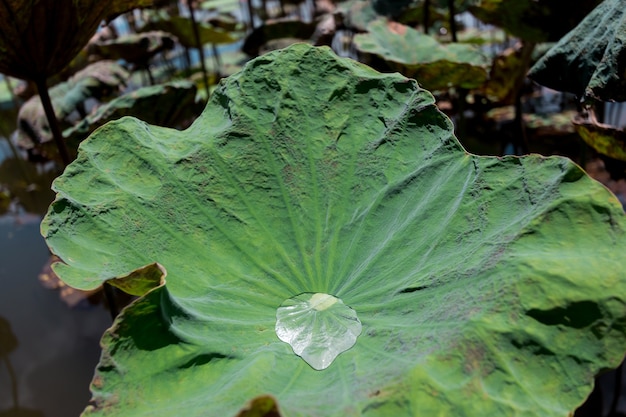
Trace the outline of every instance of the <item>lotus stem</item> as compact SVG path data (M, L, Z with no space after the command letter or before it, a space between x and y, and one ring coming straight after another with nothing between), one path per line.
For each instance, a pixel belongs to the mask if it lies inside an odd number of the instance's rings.
M152 72L151 72L149 63L146 63L145 66L145 70L147 74L150 86L154 86L155 85L155 81Z
M184 56L186 67L187 70L191 71L191 59L189 47L185 46L184 47Z
M617 416L618 407L620 400L622 392L622 377L624 362L615 370L615 377L614 384L613 397L609 413L610 416Z
M190 19L191 19L194 36L199 53L200 57L200 62L203 74L203 79L206 93L208 98L210 94L209 89L208 75L206 67L204 51L202 43L200 38L198 26L195 17L194 13L194 9L191 1L189 1L188 5L190 13Z
M426 0L424 1L423 12L423 20L424 34L428 34L430 21L429 23L430 17L430 5L431 1L430 0Z
M216 71L217 79L221 78L221 62L219 54L219 50L215 44L211 44L212 52L214 59L216 67Z
M515 132L519 132L519 139L518 144L521 148L521 153L527 153L529 150L529 146L525 123L523 117L522 105L523 87L526 76L530 63L532 57L532 53L537 43L532 42L522 41L521 58L521 62L524 69L515 84L514 90L515 98L514 104L515 110L514 126L516 127Z
M249 17L249 27L250 31L253 31L255 27L254 24L254 13L252 4L252 0L243 0L246 2L247 6L248 13Z
M103 285L103 290L109 309L112 320L116 320L115 319L119 313L119 308L116 301L115 291L113 287L109 283L105 282Z
M457 28L456 24L455 15L456 14L455 9L454 0L448 0L449 15L450 32L451 30L452 40L454 43L458 42L457 33Z
M14 410L19 408L19 398L18 393L17 378L14 370L9 360L8 356L1 356L4 360L7 370L11 384L11 393L14 406Z
M133 10L124 15L125 18L129 28L129 32L132 33L138 33L136 21Z
M29 163L22 158L17 149L7 134L4 138L9 146L11 153L13 157L16 161L20 172L23 178L30 184L34 183L35 179L31 175L30 171L24 167Z
M65 142L62 135L58 120L57 120L48 91L48 88L46 82L46 78L43 76L35 80L34 79L41 101L42 105L56 145L58 149L62 161L65 167L71 162L71 159Z

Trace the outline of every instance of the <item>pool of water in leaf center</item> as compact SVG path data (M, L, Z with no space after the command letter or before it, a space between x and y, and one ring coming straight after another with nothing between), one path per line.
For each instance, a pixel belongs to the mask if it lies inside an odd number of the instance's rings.
M343 303L341 299L325 293L302 293L284 301L277 310L276 333L279 339L291 346L295 354L299 356L313 368L317 370L323 370L330 366L337 356L354 346L362 328L360 321L355 310Z

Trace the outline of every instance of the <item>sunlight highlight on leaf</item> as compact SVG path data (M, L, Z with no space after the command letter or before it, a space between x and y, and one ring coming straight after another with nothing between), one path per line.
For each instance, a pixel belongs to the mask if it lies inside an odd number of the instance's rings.
M300 356L312 367L317 370L323 370L330 366L336 357L353 346L361 332L361 323L353 309L345 305L343 301L331 295L320 293L304 293L287 300L277 309L276 335L291 346L296 354Z

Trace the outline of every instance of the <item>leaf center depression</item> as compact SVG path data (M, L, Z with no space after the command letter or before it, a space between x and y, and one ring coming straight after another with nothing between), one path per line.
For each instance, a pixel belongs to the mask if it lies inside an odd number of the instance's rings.
M338 355L351 348L360 334L362 327L355 310L344 304L341 299L325 293L303 293L285 300L277 310L276 333L279 339L289 344L295 353L308 363L313 369L322 370L328 367Z

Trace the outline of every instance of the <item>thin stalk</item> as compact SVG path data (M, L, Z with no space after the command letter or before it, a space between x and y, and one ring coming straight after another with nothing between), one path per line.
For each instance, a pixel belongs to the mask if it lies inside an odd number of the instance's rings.
M458 109L458 120L456 133L458 137L465 137L467 129L467 120L465 116L465 113L467 109L467 97L469 93L469 90L464 88L458 87L456 93L456 97Z
M252 4L252 0L243 0L246 2L247 6L248 13L249 17L249 27L250 31L253 31L255 27L254 22L254 13Z
M219 54L219 51L216 45L212 43L211 46L215 64L216 66L216 71L217 79L221 78L221 62Z
M146 63L145 68L145 70L147 74L150 85L150 86L154 86L155 85L155 81L152 73L150 69L150 67L148 63Z
M22 178L26 180L30 184L34 183L34 179L31 176L30 171L26 167L28 162L23 159L19 153L17 149L9 137L4 137L11 151L13 157L16 161L18 165L20 173L22 174Z
M279 0L279 4L280 8L281 17L285 17L286 15L284 0Z
M136 20L133 11L132 11L130 12L129 12L124 15L126 19L129 29L130 33L138 33Z
M514 125L516 128L516 130L519 134L519 139L517 145L521 154L526 154L529 150L529 146L525 123L523 119L522 102L522 89L520 89L516 92L514 106L515 112Z
M42 76L35 80L37 88L48 123L52 132L53 138L57 147L64 166L67 166L71 161L68 149L62 135L60 127L53 108L51 100L49 95L45 77Z
M18 393L17 378L14 370L9 360L8 356L3 356L4 361L8 372L11 383L11 394L14 406L14 410L19 408L19 400Z
M209 90L208 74L206 67L204 51L203 46L201 42L200 37L198 26L194 14L194 10L191 0L188 3L194 36L199 53L200 57L200 60L207 97L210 95Z
M615 377L614 384L613 397L610 409L609 416L617 416L618 407L619 403L622 393L622 377L624 362L615 370Z
M458 42L457 33L457 28L456 24L455 15L456 14L455 9L454 0L448 0L449 15L449 21L452 38L453 43L454 42Z
M188 47L186 45L184 48L184 56L186 65L186 69L191 70L191 60L190 51Z
M430 0L426 0L424 1L423 12L423 20L424 34L428 34L430 22L430 6L431 2Z
M119 307L117 304L116 299L115 290L109 283L105 282L103 285L103 290L109 309L112 320L116 320L115 319L119 313Z
M537 43L532 42L522 41L521 58L521 65L523 65L523 71L520 72L520 75L516 81L514 89L515 87L515 114L514 125L517 129L515 130L519 133L521 141L518 143L523 147L522 152L526 154L529 150L529 144L525 124L523 118L522 105L523 87L530 64L532 53Z

